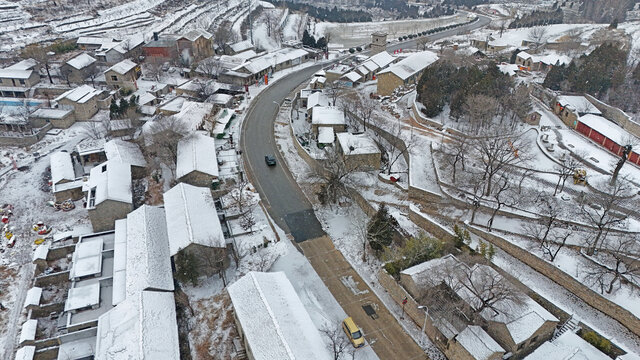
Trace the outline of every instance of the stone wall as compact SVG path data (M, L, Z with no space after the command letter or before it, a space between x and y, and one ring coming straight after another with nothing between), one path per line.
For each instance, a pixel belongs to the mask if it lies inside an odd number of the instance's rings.
M47 317L53 312L62 313L65 305L64 301L59 303L53 303L41 305L34 308L31 313L31 318L34 319L40 318Z
M69 276L70 270L59 272L41 276L35 278L34 282L34 286L39 287L44 287L55 284L61 284L69 281Z
M453 238L455 235L452 231L448 229L418 213L414 207L410 205L409 212L409 219L417 225L432 235L441 240L447 241Z
M47 254L46 259L48 261L52 261L60 259L67 256L69 254L73 253L75 250L75 244L71 244L71 245L62 246L58 247L50 248Z
M423 114L422 113L418 107L416 101L414 101L412 108L412 110L416 120L420 123L422 123L435 128L439 130L443 130L443 124L430 119Z
M98 232L110 230L113 230L115 225L115 220L125 218L129 212L133 211L132 204L124 203L124 202L109 200L105 200L94 208L88 210L89 216L92 226L94 232Z
M0 145L7 146L19 146L23 147L26 146L30 146L36 143L41 140L52 127L52 124L48 124L43 127L38 129L34 129L34 134L27 135L21 136L0 136Z
M608 300L586 286L580 283L575 279L554 266L523 249L496 235L484 231L473 226L469 226L468 230L472 233L486 240L555 282L577 296L589 305L618 321L636 335L640 336L640 319L627 310Z

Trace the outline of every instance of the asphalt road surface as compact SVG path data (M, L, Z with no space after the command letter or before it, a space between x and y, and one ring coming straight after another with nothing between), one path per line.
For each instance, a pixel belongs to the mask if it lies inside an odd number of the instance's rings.
M269 86L256 97L249 108L244 121L241 138L241 146L246 169L251 182L255 185L276 223L287 232L291 234L297 242L322 236L324 232L314 213L311 205L300 189L287 168L285 161L281 156L274 138L274 123L278 110L278 105L299 85L310 78L323 65L315 65L277 79L275 83ZM276 156L277 166L267 166L264 159L267 154Z
M279 151L274 138L274 123L279 109L277 104L281 104L286 97L299 85L308 79L323 66L318 64L284 76L268 87L255 98L248 110L243 125L241 137L241 147L244 151L243 157L247 175L259 192L275 222L284 230L292 235L297 243L322 236L324 232L314 213L311 205L291 175ZM427 37L432 41L473 30L486 25L492 20L485 16L479 16L479 21L454 29L452 29ZM387 51L393 51L400 48L415 48L417 38L400 43L389 45ZM268 154L276 156L277 166L267 166L263 157Z

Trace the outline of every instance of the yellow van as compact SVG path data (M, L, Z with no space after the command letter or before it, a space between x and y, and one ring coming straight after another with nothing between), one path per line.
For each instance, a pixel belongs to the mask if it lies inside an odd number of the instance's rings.
M342 323L342 327L344 331L353 345L354 347L358 348L364 346L364 338L362 332L355 323L351 317L347 317Z

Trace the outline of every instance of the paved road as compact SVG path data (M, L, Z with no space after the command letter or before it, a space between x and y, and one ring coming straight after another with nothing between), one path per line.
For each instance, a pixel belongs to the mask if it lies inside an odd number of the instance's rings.
M292 235L297 242L322 236L324 232L314 213L311 205L304 195L291 175L278 150L274 137L274 123L279 106L273 102L280 103L299 85L310 78L314 73L320 69L322 65L315 65L292 74L287 75L267 88L255 98L247 112L243 125L241 140L241 147L243 151L243 157L248 176L266 202L269 212L279 226ZM264 157L267 153L277 156L277 166L268 167L265 163Z

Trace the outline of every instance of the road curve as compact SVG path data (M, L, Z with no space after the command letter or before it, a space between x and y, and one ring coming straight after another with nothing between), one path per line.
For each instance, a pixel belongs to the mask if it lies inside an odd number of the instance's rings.
M278 105L299 85L309 78L323 66L319 63L277 79L254 99L246 114L241 131L241 145L245 167L245 171L267 205L270 215L279 226L294 237L295 241L299 242L324 235L321 225L315 216L311 205L291 175L278 149L274 136L274 123L278 110ZM263 159L266 154L276 155L278 165L269 167Z

